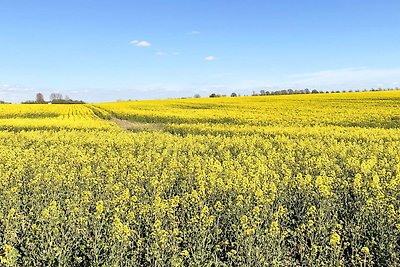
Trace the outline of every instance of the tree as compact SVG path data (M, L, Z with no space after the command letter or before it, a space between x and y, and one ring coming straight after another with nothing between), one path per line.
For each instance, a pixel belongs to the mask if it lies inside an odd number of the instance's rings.
M195 93L194 98L200 98L201 97L200 94L196 94Z
M54 102L52 101L62 100L63 97L61 93L51 93L50 97L50 101Z
M237 97L237 95L234 91L231 95L231 97Z
M44 97L42 93L37 93L36 96L36 103L41 104L46 103L44 99Z

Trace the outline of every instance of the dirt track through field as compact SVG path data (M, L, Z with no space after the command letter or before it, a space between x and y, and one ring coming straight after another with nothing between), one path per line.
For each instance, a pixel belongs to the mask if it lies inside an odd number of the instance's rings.
M134 127L135 124L126 120L119 119L114 117L113 118L112 116L111 121L115 123L123 129L125 130L129 130L130 128Z
M162 129L162 124L150 123L131 122L127 120L120 119L113 117L112 116L111 121L115 123L122 129L128 131L146 131L150 132L161 131Z

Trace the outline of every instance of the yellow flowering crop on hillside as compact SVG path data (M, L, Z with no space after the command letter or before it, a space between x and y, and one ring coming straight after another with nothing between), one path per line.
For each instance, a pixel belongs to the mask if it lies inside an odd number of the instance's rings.
M0 105L0 263L5 266L370 266L400 266L400 91L381 92L202 99L185 99L107 103L89 105Z
M18 105L0 105L0 130L16 131L23 130L48 130L71 129L107 129L113 126L112 124L99 118L96 114L96 109L85 105L75 105L57 104L53 105L49 104L40 104L36 105L28 104L20 104Z

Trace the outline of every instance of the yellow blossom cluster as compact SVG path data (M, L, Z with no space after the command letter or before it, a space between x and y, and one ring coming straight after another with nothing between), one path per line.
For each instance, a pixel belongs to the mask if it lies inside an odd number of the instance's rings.
M115 125L98 117L100 113L96 107L89 105L79 105L57 104L52 105L48 104L20 104L16 105L0 105L0 130L14 131L29 130L43 130L47 131L51 130L72 129L90 130L93 129L108 129L114 127ZM101 111L102 117L107 117L107 111Z

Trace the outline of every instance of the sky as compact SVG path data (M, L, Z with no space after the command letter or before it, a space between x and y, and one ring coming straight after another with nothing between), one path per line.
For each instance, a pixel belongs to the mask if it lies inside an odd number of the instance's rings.
M228 94L235 92L245 95L254 91L290 89L347 90L400 87L400 0L338 0L332 1L310 0L203 0L199 1L174 0L0 0L0 100L15 102L35 99L36 93L41 92L48 99L51 92L56 92L89 102L98 102L128 99L154 99L188 97L198 94L205 97L212 93Z

